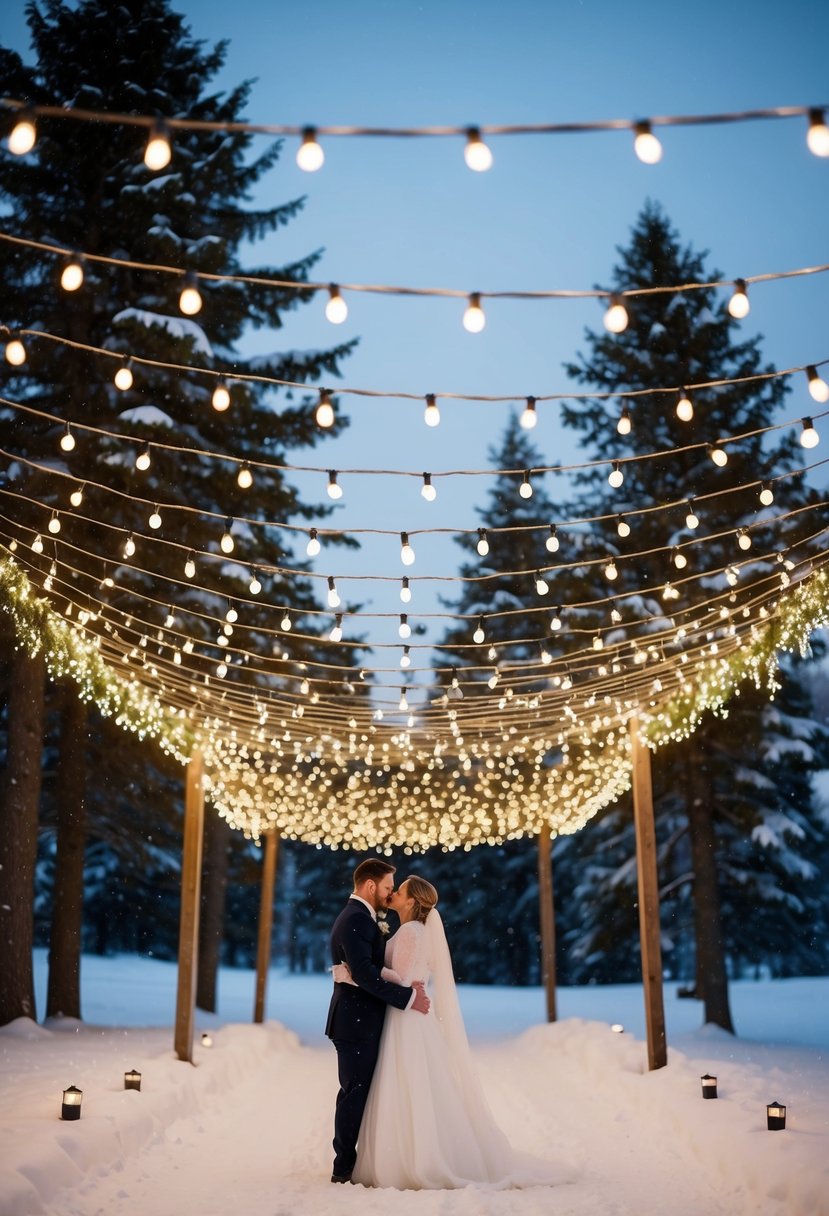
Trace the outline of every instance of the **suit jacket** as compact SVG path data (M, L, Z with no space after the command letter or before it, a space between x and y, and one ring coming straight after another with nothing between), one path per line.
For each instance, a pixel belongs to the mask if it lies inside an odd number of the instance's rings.
M330 941L332 963L347 962L356 985L335 984L330 1004L325 1033L331 1039L355 1041L380 1037L387 1003L404 1010L411 1000L413 989L383 980L379 974L384 964L385 940L368 908L358 900L350 899L334 923Z

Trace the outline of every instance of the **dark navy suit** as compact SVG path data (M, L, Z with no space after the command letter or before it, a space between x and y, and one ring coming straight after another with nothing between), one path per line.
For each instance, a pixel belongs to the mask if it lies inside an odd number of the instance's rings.
M355 1164L357 1138L377 1057L387 1003L404 1010L411 1001L413 989L383 980L379 974L384 964L385 940L366 904L351 898L334 923L330 939L332 963L347 962L356 985L334 984L325 1033L333 1042L337 1051L340 1088L337 1099L333 1142L335 1154L333 1173L339 1177L350 1176Z

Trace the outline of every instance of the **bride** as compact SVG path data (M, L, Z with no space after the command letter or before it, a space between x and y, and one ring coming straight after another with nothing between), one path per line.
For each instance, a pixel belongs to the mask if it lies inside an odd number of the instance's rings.
M425 1017L408 1017L405 1010L387 1008L376 1066L360 1130L356 1163L351 1180L365 1185L403 1189L445 1189L477 1184L495 1188L554 1184L563 1180L549 1165L513 1150L492 1117L474 1068L458 1000L449 950L437 903L437 890L423 878L412 875L390 896L389 905L400 917L400 930L386 943L382 978L408 987L416 980L430 981L432 1008ZM353 984L346 964L334 967L334 980Z

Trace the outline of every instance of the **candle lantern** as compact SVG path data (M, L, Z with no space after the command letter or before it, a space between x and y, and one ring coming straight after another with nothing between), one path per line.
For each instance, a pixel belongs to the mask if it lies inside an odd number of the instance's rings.
M203 1032L201 1038L201 1042L203 1047L207 1048L211 1048L213 1045L213 1040L211 1035L207 1032Z
M63 1092L61 1111L61 1120L76 1120L80 1118L81 1113L82 1091L73 1085Z
M703 1099L716 1099L718 1095L717 1090L717 1077L708 1074L701 1077L702 1095Z
M783 1130L786 1126L786 1106L778 1101L767 1104L767 1124L768 1130Z
M124 1073L124 1088L127 1090L135 1090L140 1091L141 1087L141 1073L134 1069Z

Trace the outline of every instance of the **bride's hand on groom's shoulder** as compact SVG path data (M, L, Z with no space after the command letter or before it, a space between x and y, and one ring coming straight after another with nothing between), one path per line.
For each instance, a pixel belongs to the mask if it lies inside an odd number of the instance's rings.
M350 970L347 964L343 962L333 965L331 969L333 979L335 983L356 985L351 976Z

